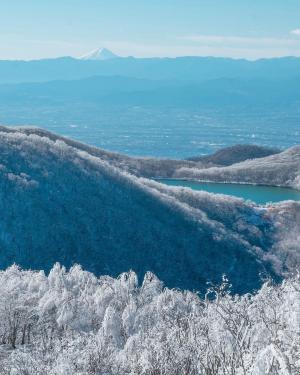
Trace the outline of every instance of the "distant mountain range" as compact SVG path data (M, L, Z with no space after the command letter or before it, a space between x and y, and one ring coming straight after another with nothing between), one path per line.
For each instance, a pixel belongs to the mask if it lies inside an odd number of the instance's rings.
M0 61L0 83L41 82L53 80L69 80L86 78L97 75L106 76L112 76L117 75L144 79L167 80L175 80L195 82L226 78L231 79L244 79L248 80L255 79L292 79L299 76L300 66L300 58L292 57L259 60L255 61L237 60L226 58L200 57L156 58L136 58L132 57L120 58L113 58L109 50L96 51L82 59L67 57L30 61Z
M138 59L133 57L121 58L104 48L95 50L79 59L68 57L56 59L29 61L0 61L0 94L1 104L26 105L62 105L75 102L78 107L87 103L107 106L134 105L192 107L267 107L281 106L285 108L292 106L298 107L300 100L300 58L283 58L252 61L221 58L195 57Z
M184 157L211 152L220 146L253 142L282 148L295 144L298 131L300 100L300 58L283 58L252 61L222 58L198 57L163 58L142 59L131 57L119 57L107 50L101 49L88 54L82 58L65 58L31 61L0 61L0 120L2 124L43 126L56 132L105 147L134 155L155 155L177 157ZM144 134L150 134L145 141Z
M38 106L42 105L53 106L69 104L75 104L79 107L88 103L99 106L175 106L179 108L193 107L204 108L251 108L257 107L264 108L283 108L287 110L292 107L298 107L300 102L300 76L290 80L282 79L271 80L261 79L250 80L241 78L229 79L217 79L191 83L178 80L155 80L118 76L96 76L78 80L67 80L38 83L0 84L0 97L1 105L8 104L18 106Z

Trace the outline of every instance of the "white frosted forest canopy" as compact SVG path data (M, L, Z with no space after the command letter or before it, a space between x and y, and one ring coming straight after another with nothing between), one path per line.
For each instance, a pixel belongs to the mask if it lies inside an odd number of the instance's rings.
M12 129L1 127L0 132L0 249L0 265L3 270L0 275L0 374L81 374L107 375L122 374L238 374L285 374L296 374L300 367L299 296L299 279L295 272L299 265L300 203L291 201L261 206L235 198L180 188L171 188L145 178L153 170L157 173L203 173L204 166L190 161L163 161L131 158L97 149L36 129ZM297 165L298 148L260 159L259 175L253 181L276 168L276 179L286 185L299 181ZM247 169L240 162L234 171L219 167L224 177L239 174L241 180L249 169L254 173L251 162L244 162ZM232 285L228 294L225 283L208 291L210 285L220 285L225 274ZM45 270L38 272L19 270L13 262L26 269ZM216 168L204 167L206 172L216 176ZM56 261L72 269L68 272L58 265L52 268ZM92 273L82 271L76 263ZM170 288L190 289L186 292ZM191 292L200 291L200 296Z
M67 271L57 263L47 277L43 272L23 271L14 266L0 273L0 373L4 375L70 375L179 374L190 374L285 375L297 375L300 369L300 286L299 275L286 280L281 284L265 283L258 293L239 296L230 296L228 283L225 278L222 284L208 290L206 298L201 299L197 294L164 288L161 282L152 273L147 273L140 285L134 272L125 273L116 278L105 276L98 278L76 266Z

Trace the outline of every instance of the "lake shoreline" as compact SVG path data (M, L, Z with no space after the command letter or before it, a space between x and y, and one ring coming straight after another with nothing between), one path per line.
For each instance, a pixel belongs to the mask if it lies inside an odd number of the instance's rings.
M277 203L285 201L289 201L300 202L300 191L290 187L263 185L251 183L214 182L208 181L189 179L172 179L155 179L155 181L170 187L177 187L188 188L197 191L204 191L208 193L226 195L224 196L233 197L256 203L254 204L265 205L271 203Z
M300 188L293 187L288 185L260 184L261 183L248 182L228 181L221 181L207 180L187 178L169 178L161 177L157 178L151 178L151 180L153 180L157 182L164 181L182 181L198 183L217 184L237 185L254 186L268 187L275 188L280 188L289 189L295 191L300 192Z

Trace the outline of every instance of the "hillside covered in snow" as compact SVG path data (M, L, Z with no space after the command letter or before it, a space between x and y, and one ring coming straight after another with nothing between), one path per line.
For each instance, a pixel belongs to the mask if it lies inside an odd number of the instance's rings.
M166 159L143 157L133 157L117 153L111 152L84 144L68 138L60 136L43 129L26 127L20 127L18 131L27 135L34 134L42 137L46 137L54 141L59 140L76 149L87 152L91 155L100 158L105 161L121 170L140 177L155 178L182 178L204 180L208 180L220 182L231 182L250 183L266 185L283 186L298 188L298 181L300 173L300 150L299 145L283 151L266 147L251 145L237 145L224 148L211 155L194 157L185 160L175 159Z
M188 158L187 160L199 162L203 164L207 163L207 164L211 166L215 165L220 166L227 166L244 161L250 159L262 158L271 155L281 152L277 149L255 145L246 145L240 144L220 149L211 155L198 156Z
M231 182L248 183L277 186L285 186L300 189L300 146L295 146L279 153L258 159L257 158L251 159L225 167L213 167L205 170L200 167L182 167L176 171L176 177L221 182Z
M54 141L58 140L62 141L68 145L82 151L86 151L93 156L98 157L112 165L124 171L139 177L156 178L170 178L176 176L178 170L182 168L199 169L222 166L226 166L250 159L260 158L279 153L279 150L266 147L251 145L237 145L224 148L211 155L203 156L197 156L187 159L175 159L144 157L134 157L93 147L66 137L61 136L50 132L44 129L33 127L19 127L18 131L27 135L34 134L42 137L46 137ZM8 128L0 126L4 131Z
M94 148L63 139L58 136L36 130L19 130L2 127L0 134L1 165L0 170L0 204L1 210L0 233L0 264L2 269L15 263L27 268L49 270L57 260L68 267L76 262L96 274L107 274L115 276L132 268L141 278L148 271L152 271L170 287L178 287L205 291L209 282L218 283L225 273L232 283L234 291L243 292L258 288L261 284L261 278L267 276L277 279L297 264L297 240L299 236L299 228L294 218L300 213L300 205L295 202L288 202L273 206L262 207L237 199L184 189L167 187L156 182L133 176L112 165L106 153L102 159L101 151Z

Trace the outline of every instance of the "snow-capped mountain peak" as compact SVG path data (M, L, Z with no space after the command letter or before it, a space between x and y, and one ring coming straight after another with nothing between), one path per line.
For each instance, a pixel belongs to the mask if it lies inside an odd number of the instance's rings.
M80 59L85 60L107 60L115 58L116 58L120 57L118 56L109 50L105 48L98 48L80 57Z

